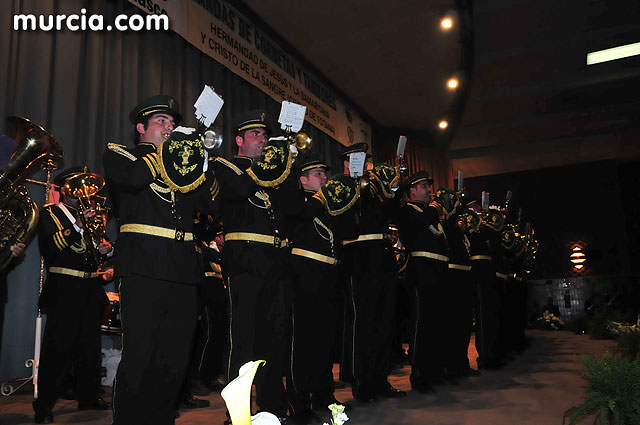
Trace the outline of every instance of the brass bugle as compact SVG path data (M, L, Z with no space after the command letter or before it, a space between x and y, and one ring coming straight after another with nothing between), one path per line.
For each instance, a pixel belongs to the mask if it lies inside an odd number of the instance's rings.
M306 133L301 131L292 136L289 137L291 144L295 145L295 146L299 152L306 152L310 150L312 146L312 138Z
M203 143L204 147L208 150L216 149L220 147L223 142L223 138L222 133L219 129L215 128L210 128L204 132L204 136Z

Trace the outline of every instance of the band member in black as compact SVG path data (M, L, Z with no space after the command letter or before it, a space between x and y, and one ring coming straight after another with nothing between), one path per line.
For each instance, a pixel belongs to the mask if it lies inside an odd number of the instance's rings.
M102 285L106 282L98 276L98 266L86 243L94 243L86 234L85 221L96 214L92 208L81 211L78 199L72 198L63 186L70 177L83 172L84 167L74 167L61 172L54 178L54 184L61 189L61 203L45 205L40 217L38 228L40 250L45 262L47 276L39 301L39 307L47 317L43 339L38 378L39 389L38 398L33 402L35 423L49 423L53 421L52 409L56 402L59 383L73 364L76 377L78 409L110 409L111 405L100 398L101 335L100 324L103 308L109 303ZM104 239L94 247L102 255L111 254L112 245Z
M120 229L115 256L115 275L119 283L121 312L123 355L116 375L113 404L114 425L135 424L173 424L175 404L185 376L196 319L196 285L202 278L204 272L199 258L194 248L193 218L196 211L216 208L217 184L211 171L204 172L205 180L194 190L184 192L172 189L160 174L160 159L157 150L165 140L171 137L175 126L182 119L175 99L165 95L159 95L144 100L129 114L136 131L136 145L132 148L110 143L103 157L103 163Z

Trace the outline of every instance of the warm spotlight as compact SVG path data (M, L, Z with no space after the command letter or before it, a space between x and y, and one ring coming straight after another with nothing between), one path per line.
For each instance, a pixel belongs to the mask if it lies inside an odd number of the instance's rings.
M456 89L459 85L459 80L456 78L450 78L447 83L447 87L452 90Z
M444 17L441 21L441 28L443 28L445 30L450 30L453 26L453 19L449 17Z
M445 130L447 128L449 123L445 120L441 120L438 125L441 130Z

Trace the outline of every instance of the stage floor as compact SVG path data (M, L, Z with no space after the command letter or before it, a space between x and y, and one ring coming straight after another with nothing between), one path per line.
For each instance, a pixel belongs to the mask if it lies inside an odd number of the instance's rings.
M564 411L582 400L585 382L581 377L582 368L578 356L591 353L599 355L614 348L615 341L591 340L588 335L577 335L567 331L543 331L532 330L526 332L531 341L531 347L503 369L495 371L482 371L481 375L464 381L457 385L438 386L436 394L426 396L412 391L404 399L386 399L370 404L363 404L352 400L350 386L336 391L336 399L353 404L354 409L349 415L348 425L366 424L391 425L542 425L561 424ZM28 424L33 422L32 399L32 387L7 397L0 396L0 425ZM105 425L111 424L111 411L76 411L76 401L59 400L54 409L55 424ZM218 392L205 397L212 403L210 408L181 411L181 417L176 420L177 425L213 424L221 425L226 417L224 404ZM410 367L406 366L394 371L388 379L397 389L410 391L409 381ZM475 349L470 345L470 354L474 359L475 368ZM110 388L106 388L107 392L105 399L110 400ZM328 410L324 420L328 423ZM337 376L337 365L333 371Z

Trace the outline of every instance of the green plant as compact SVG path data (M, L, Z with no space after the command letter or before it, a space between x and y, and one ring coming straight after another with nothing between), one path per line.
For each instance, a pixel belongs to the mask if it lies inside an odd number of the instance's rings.
M608 308L594 314L589 321L587 329L592 339L611 339L613 336L609 328L609 322L613 321L615 322L619 322L623 320L623 316L619 311Z
M616 337L618 345L618 351L624 356L631 358L636 358L640 353L640 317L634 325L618 322L609 322L609 330Z
M569 425L577 423L587 416L594 414L595 418L594 423L600 423L604 425L629 425L640 424L640 357L630 358L618 354L614 355L606 352L601 360L593 355L581 357L585 370L582 376L589 382L586 391L586 396L582 403L567 410L564 415L563 424L568 420Z

